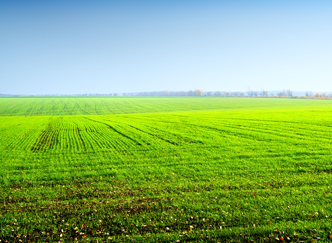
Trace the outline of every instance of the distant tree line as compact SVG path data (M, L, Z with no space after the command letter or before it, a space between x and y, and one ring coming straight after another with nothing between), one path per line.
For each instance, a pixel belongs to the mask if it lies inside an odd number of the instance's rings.
M214 91L204 92L198 88L197 90L181 91L157 91L147 92L127 93L119 94L125 96L196 96L219 97L262 97L285 98L332 98L332 93L326 94L328 93L322 93L322 94L310 92L305 92L305 96L294 96L293 91L289 90L279 91L274 93L270 93L266 90L258 91L249 90L246 92L236 92L218 91Z
M204 92L199 89L194 90L184 91L153 91L145 92L123 93L110 93L102 94L98 93L86 94L60 95L62 94L42 95L37 96L178 96L178 97L182 96L197 97L201 96L214 97L259 97L264 98L262 97L281 98L301 98L324 99L332 99L332 93L314 93L310 91L306 91L303 96L294 96L293 91L289 90L279 91L274 93L270 93L266 90L258 91L249 90L249 88L247 92L238 92L216 91L212 91ZM27 96L34 96L32 95L18 95L4 94L0 94L3 97L8 96L12 97Z
M245 97L245 93L243 92L225 92L217 91L211 92L213 91L205 92L201 91L203 90L198 89L197 90L181 91L156 91L148 92L128 93L123 93L124 96L206 96L229 97L233 96L234 97L238 96L239 97Z
M203 91L199 89L195 90L183 91L157 91L147 92L129 93L124 93L123 96L203 96Z

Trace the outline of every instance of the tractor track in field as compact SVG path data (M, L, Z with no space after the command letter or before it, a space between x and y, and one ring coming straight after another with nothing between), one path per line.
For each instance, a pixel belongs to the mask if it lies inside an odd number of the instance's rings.
M106 126L113 131L126 138L127 139L131 140L133 142L137 145L141 146L143 145L136 140L119 131L115 128L109 124L107 123L96 120L91 119L86 117L84 117L85 119L95 122L102 124Z

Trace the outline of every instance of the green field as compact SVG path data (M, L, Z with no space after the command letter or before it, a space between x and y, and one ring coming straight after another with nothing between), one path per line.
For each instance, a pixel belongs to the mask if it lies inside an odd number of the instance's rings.
M35 97L27 98L0 98L0 116L37 116L88 115L130 114L135 113L173 112L188 111L226 110L243 109L260 109L285 108L299 109L318 108L322 109L331 107L331 102L324 100L316 100L294 99L290 101L287 99L269 98L271 99L261 98L254 99L246 98L236 98L204 97L180 97L176 98L170 97L108 97L101 98L97 97L59 97L51 98Z
M302 100L298 99L181 97L177 98L134 98L128 97L88 98L0 98L0 242L69 242L77 240L81 242L188 242L302 242L332 242L332 152L331 147L332 125L332 100Z

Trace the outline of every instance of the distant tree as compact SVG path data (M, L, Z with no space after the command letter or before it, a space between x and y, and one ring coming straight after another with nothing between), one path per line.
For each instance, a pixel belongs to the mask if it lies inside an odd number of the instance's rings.
M277 93L277 96L282 97L286 96L286 93L284 91L280 91L282 92Z
M199 89L195 91L195 95L198 96L202 96L203 95L203 91Z
M163 91L162 94L162 96L169 96L169 92L167 91Z
M253 97L254 96L254 92L252 90L248 90L248 92L247 92L249 97Z
M286 92L288 97L292 97L293 96L293 92L291 90L287 90Z
M220 91L216 91L218 92L215 92L215 96L219 97L223 95L222 94Z
M189 96L194 96L194 91L190 90L187 92L188 97Z
M310 91L306 91L305 93L306 97L312 97L313 95L314 94Z

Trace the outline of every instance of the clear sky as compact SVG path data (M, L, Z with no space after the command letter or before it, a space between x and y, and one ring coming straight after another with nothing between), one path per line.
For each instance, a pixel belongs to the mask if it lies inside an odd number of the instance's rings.
M245 91L249 88L253 90L277 90L290 89L294 91L332 91L332 1L309 0L242 0L219 1L213 0L171 0L163 1L135 0L103 1L99 0L45 1L11 1L1 0L0 5L0 93L11 94L65 94L131 92L168 90L173 91L200 89L207 91Z

